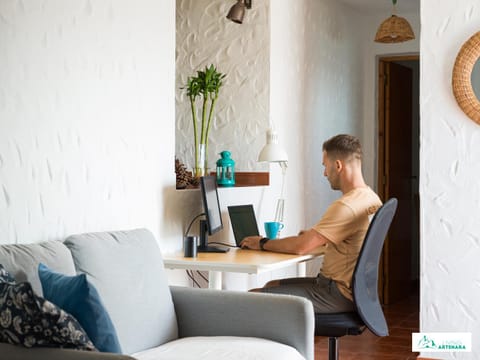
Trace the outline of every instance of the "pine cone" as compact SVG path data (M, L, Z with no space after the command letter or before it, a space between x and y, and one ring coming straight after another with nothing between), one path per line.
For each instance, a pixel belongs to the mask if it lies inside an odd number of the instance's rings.
M175 159L175 163L176 183L176 188L179 189L183 189L190 185L192 181L192 177L191 173L187 171L186 166L177 159Z
M200 183L200 181L199 177L196 177L192 176L190 181L190 185L194 187L198 187Z

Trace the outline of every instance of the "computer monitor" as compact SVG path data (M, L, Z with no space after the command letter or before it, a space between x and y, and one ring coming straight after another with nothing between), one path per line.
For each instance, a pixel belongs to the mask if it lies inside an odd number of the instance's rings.
M208 246L208 235L212 235L223 229L223 225L218 195L216 177L214 176L204 176L200 178L200 187L202 195L202 199L206 220L200 220L200 242L198 246L198 252L225 252L229 250Z

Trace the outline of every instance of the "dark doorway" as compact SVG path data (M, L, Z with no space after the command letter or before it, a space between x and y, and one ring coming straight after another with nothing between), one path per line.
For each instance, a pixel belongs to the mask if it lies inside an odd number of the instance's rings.
M419 56L399 56L379 58L379 82L378 137L379 141L378 156L378 191L383 201L394 196L398 199L399 205L384 246L382 258L382 268L380 288L381 297L384 304L390 304L409 297L412 292L418 292L419 282L419 121Z

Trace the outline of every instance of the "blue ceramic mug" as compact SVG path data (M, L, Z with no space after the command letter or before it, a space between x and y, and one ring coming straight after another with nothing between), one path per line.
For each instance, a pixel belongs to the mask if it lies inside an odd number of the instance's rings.
M266 236L267 237L270 239L276 239L278 236L279 231L283 229L284 225L283 223L279 222L265 222L264 224Z

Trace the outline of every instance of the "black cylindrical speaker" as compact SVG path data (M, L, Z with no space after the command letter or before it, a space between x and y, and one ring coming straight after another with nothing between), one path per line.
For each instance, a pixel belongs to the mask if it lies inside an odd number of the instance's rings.
M187 257L196 257L197 255L197 237L195 236L185 236L184 239L184 256Z

